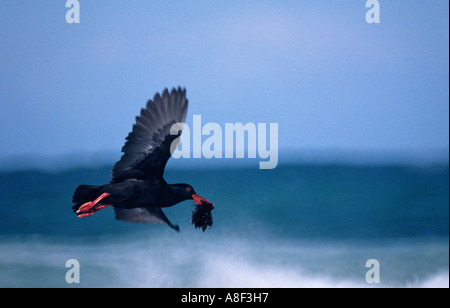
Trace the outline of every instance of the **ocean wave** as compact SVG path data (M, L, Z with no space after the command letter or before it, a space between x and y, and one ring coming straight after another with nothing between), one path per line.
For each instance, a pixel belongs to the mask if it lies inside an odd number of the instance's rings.
M161 238L119 237L83 241L82 239L54 239L35 237L24 239L0 239L0 287L165 287L206 287L333 288L399 287L424 288L449 287L448 255L448 242L437 242L411 246L407 243L385 247L322 243L294 242L266 239L249 240L220 238L216 241L202 241L200 237L187 240L183 238L174 239L169 233L162 233ZM365 262L370 255L383 259L381 271L381 283L372 285L365 282ZM64 265L68 259L77 259L80 264L80 285L66 284L65 276L68 269ZM412 272L415 267L422 268L422 272ZM412 260L410 264L404 264L406 260ZM436 266L426 267L431 262Z
M449 288L449 272L447 271L443 271L443 272L432 275L426 278L421 281L419 280L412 283L408 283L406 286L410 288Z

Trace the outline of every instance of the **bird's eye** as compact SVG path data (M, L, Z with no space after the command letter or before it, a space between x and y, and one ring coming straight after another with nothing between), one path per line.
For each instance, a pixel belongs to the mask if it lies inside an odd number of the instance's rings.
M191 187L187 187L186 190L189 192L192 190Z

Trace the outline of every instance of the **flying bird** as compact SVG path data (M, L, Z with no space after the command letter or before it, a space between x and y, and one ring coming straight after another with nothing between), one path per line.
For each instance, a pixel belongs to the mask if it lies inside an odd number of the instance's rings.
M180 140L181 125L175 134L171 130L172 126L178 123L182 124L185 120L188 106L188 101L186 97L186 89L178 87L171 90L165 89L162 94L157 93L152 100L148 101L146 107L142 109L122 149L123 154L121 158L114 166L111 173L112 178L109 184L99 186L87 185L81 185L76 188L73 198L75 204L72 208L79 218L89 216L106 207L113 206L115 213L115 219L138 223L157 223L170 226L174 230L179 231L179 226L171 223L162 210L165 207L169 207L186 200L194 200L197 204L197 208L205 205L204 209L209 209L209 214L214 205L210 202L197 194L192 186L188 184L168 184L163 177L166 164ZM192 223L196 226L205 230L207 225L211 226L212 222L211 217L203 213L201 217L193 212Z

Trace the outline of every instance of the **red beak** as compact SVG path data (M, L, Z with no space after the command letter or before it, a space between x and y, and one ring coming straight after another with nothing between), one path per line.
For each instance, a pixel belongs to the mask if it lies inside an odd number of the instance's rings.
M200 205L202 204L202 201L209 203L211 203L211 202L200 196L196 194L193 194L192 197L194 201Z

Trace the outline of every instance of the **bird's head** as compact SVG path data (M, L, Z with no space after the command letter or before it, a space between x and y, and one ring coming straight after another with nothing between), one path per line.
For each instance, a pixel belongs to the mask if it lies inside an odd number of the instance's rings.
M211 202L202 197L197 194L192 186L188 184L176 184L177 189L180 195L182 195L184 200L192 200L198 204L200 205L204 202L208 203L212 203Z

